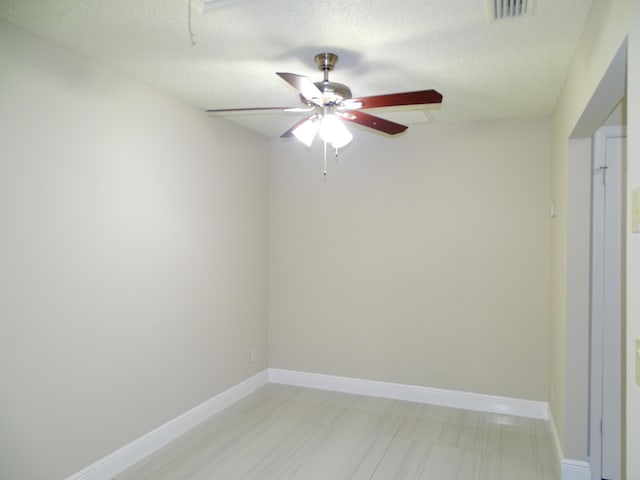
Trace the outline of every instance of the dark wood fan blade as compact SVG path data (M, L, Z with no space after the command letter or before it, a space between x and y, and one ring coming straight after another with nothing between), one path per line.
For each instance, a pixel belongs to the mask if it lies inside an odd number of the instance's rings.
M404 132L408 127L404 125L400 124L378 117L359 111L350 111L349 113L340 116L345 120L371 128L385 133L391 135L395 135Z
M281 138L285 138L292 137L293 135L293 131L312 117L306 117L297 122L280 136Z
M442 102L442 95L435 90L424 90L420 91L408 92L390 94L348 99L344 104L347 105L360 102L363 105L359 108L374 108L409 105L436 104Z
M254 108L236 108L214 109L210 109L206 110L206 113L222 113L243 112L248 112L257 111L255 112L264 111L285 111L294 109L296 107L256 107Z
M324 96L322 92L318 88L308 77L296 74L283 72L276 72L280 77L296 89L305 98L318 105L322 105Z

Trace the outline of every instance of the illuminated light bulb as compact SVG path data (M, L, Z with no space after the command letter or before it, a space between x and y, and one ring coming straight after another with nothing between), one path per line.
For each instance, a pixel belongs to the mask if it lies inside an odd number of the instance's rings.
M330 114L324 116L319 127L319 134L324 141L332 144L333 148L337 149L345 146L351 142L353 136L344 125L341 120L334 115Z

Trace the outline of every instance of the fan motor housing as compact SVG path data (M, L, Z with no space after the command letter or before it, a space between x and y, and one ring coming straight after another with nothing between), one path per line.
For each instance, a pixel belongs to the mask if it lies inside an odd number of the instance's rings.
M323 94L326 99L329 99L329 104L337 104L344 100L352 98L352 93L349 87L341 83L328 81L323 81L314 83ZM306 105L312 106L314 102L312 102L301 95L300 98Z

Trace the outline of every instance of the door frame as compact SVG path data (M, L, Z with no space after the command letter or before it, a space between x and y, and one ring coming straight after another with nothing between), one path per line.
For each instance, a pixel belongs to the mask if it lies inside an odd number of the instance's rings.
M622 126L603 126L593 135L592 176L592 197L591 226L592 234L590 288L590 343L589 434L589 459L592 479L601 480L603 471L603 428L613 441L607 443L608 450L615 452L617 463L613 468L615 475L611 480L621 480L622 460L623 339L623 293L624 217L624 152L622 148L617 182L608 181L608 193L603 186L603 179L612 163L607 164L607 143L609 139L626 137L626 129ZM618 368L604 372L604 362ZM606 199L612 197L616 200L612 206L606 207ZM604 400L605 393L616 397Z

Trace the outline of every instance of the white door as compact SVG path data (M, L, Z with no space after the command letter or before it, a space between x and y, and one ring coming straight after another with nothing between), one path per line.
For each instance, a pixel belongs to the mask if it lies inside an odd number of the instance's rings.
M622 356L623 337L622 308L623 250L623 185L626 145L623 129L619 127L602 127L594 137L594 156L592 227L591 330L590 426L590 458L592 479L621 480L622 446Z

